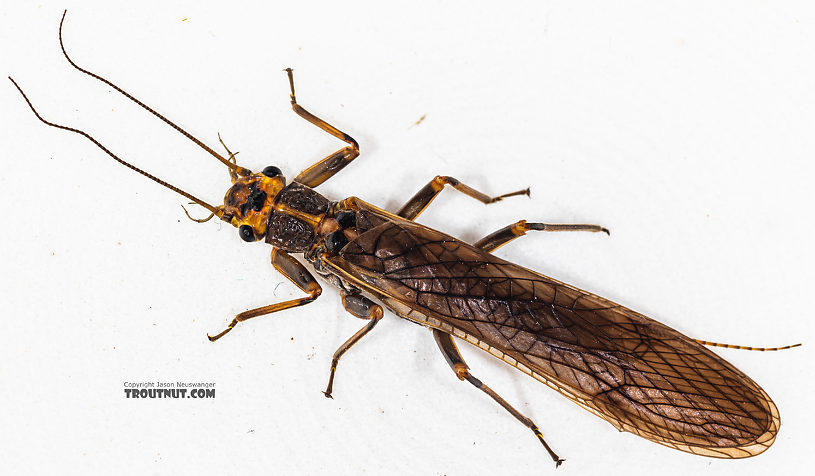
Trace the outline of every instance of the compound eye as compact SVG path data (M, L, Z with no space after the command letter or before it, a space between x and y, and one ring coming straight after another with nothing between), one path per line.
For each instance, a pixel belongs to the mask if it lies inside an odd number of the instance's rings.
M251 226L247 225L241 225L239 228L239 234L242 239L247 242L251 242L255 241L255 237L254 232Z
M262 171L263 174L268 177L275 177L283 174L282 173L282 172L278 167L274 166L266 166Z

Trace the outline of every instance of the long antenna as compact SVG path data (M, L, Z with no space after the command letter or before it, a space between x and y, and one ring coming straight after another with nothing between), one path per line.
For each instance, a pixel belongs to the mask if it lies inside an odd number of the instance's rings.
M160 119L186 137L202 148L210 154L239 175L244 176L251 175L251 171L245 168L232 163L216 152L205 144L159 113L143 103L110 81L77 65L68 55L63 43L62 33L62 29L65 17L67 13L67 8L63 13L59 29L59 40L62 51L68 62L76 69L108 85L155 116Z
M144 171L125 161L117 156L89 134L81 130L53 123L46 120L38 113L26 95L13 78L8 78L14 85L23 97L37 118L44 123L53 127L77 133L87 138L111 157L121 164L159 184L189 199L199 205L205 208L223 220L229 222L230 218L224 217L224 210L220 207L215 207L172 185Z

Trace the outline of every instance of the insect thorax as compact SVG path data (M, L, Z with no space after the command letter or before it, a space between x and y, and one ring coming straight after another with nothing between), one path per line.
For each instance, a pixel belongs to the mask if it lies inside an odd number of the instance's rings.
M329 208L330 201L310 188L294 181L279 192L269 217L265 242L289 252L305 252L313 245L317 238L316 227Z

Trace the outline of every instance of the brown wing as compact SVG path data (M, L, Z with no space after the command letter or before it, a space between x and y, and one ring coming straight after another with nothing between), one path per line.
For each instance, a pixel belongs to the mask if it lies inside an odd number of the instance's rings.
M739 458L760 454L773 443L780 423L777 409L767 394L747 376L708 349L675 330L620 305L503 260L435 230L396 218L373 207L359 211L356 220L365 231L343 248L330 264L377 292L394 309L412 309L431 317L429 324L478 345L557 390L618 428L680 450L707 456Z

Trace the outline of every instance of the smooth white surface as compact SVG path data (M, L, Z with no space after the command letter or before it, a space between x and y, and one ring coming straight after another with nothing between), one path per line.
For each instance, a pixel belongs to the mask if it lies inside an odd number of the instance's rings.
M18 81L47 119L85 129L124 158L217 205L228 185L226 170L185 139L104 85L72 69L61 56L56 35L62 8L70 8L63 34L75 62L112 80L217 149L217 131L251 170L274 164L290 176L342 145L290 112L284 67L295 68L299 102L359 140L363 155L319 190L332 199L353 195L394 210L435 174L448 174L490 194L532 186L532 199L518 198L487 207L447 190L418 221L471 241L517 220L600 223L612 229L611 237L588 234L531 235L500 250L499 255L622 303L698 338L760 347L804 342L804 348L778 353L718 351L767 389L782 413L782 428L774 447L757 459L721 461L680 453L615 430L549 389L467 345L460 346L474 373L538 423L552 446L568 461L557 471L532 434L476 390L454 378L428 331L390 315L340 362L333 401L322 396L332 352L364 323L345 314L332 288L307 307L248 322L214 345L205 336L221 330L235 312L301 295L268 264L269 246L241 243L235 230L215 222L199 225L183 217L182 199L116 164L83 138L39 124L10 84L0 90L2 161L2 315L5 339L0 348L0 423L4 436L0 472L22 474L109 472L175 474L654 474L799 474L811 451L813 231L813 7L807 2L540 2L528 7L507 7L495 2L330 3L320 7L277 1L227 8L222 2L125 2L15 2L0 11L3 70ZM125 400L123 381L216 381L215 400Z

